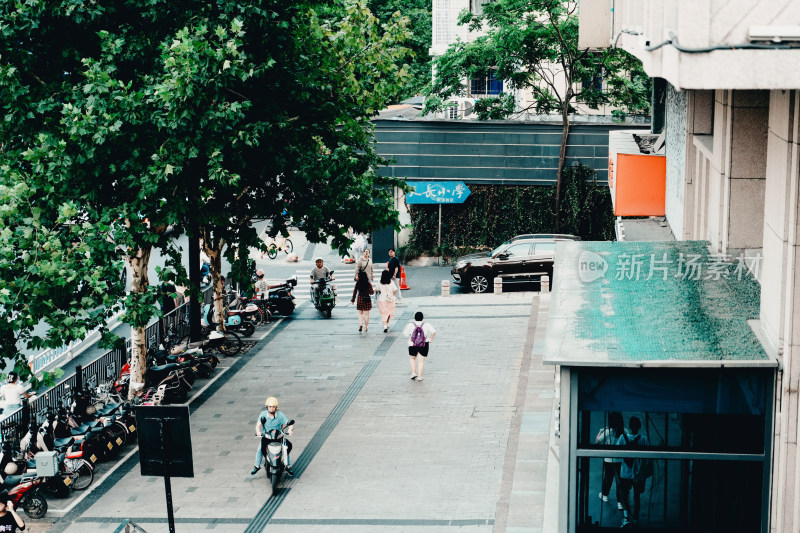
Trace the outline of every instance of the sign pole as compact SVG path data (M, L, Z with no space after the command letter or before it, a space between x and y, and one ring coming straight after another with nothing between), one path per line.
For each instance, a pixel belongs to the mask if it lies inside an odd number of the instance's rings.
M163 467L164 471L164 478L168 519L169 533L175 533L175 528L173 508L171 486L168 468L169 461L167 440L164 430L164 422L170 418L166 418L159 421L163 457L164 457Z
M442 205L441 202L438 206L438 230L437 245L439 256L438 261L438 265L441 266L441 236L442 214Z

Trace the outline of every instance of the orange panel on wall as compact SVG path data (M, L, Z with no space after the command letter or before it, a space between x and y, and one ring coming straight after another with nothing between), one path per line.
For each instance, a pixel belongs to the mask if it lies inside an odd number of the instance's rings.
M627 154L619 153L617 157L616 166L614 170L613 192L615 196L615 216L665 216L666 162L666 157L661 155Z

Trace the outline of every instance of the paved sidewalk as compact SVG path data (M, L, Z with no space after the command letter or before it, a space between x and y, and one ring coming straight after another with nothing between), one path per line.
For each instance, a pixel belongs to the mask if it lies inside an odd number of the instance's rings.
M542 532L553 391L553 367L542 367L534 352L536 328L542 327L537 293L408 297L398 309L399 321L384 335L375 309L369 333L359 333L355 307L339 306L328 321L306 303L294 316L279 323L268 337L221 374L192 405L192 438L195 478L173 478L172 485L177 531L372 532ZM51 532L113 532L125 518L131 518L148 532L167 532L163 479L141 476L136 453L83 502L51 528ZM279 396L281 410L296 421L292 460L297 476L282 483L283 491L271 499L266 475L249 476L258 440L252 436L255 419L268 395ZM428 358L423 382L410 381L406 339L398 332L417 309L439 330Z

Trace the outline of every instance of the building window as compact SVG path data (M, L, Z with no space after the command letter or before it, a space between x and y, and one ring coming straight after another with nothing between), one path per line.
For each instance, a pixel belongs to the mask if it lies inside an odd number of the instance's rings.
M491 3L495 0L470 0L470 10L473 14L478 15L483 15L483 6L486 4Z
M495 74L494 71L489 71L487 76L470 80L470 96L485 96L498 95L503 92L503 81L495 78Z
M590 79L586 79L582 81L582 90L589 90L602 91L603 85L603 79L602 74L599 74Z
M451 0L436 0L433 7L434 25L433 25L435 33L434 40L434 44L447 46L455 41L455 32L457 12L455 6L451 4Z

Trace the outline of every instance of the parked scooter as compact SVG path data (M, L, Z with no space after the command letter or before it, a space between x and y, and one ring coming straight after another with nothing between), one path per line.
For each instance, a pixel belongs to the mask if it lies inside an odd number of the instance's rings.
M316 308L330 319L332 311L336 304L336 290L331 283L334 271L330 271L327 277L313 282L310 290L311 294L311 300Z
M286 433L277 429L274 429L267 432L263 439L265 442L264 458L266 462L265 470L267 475L271 482L272 492L272 496L277 495L278 491L278 485L283 474L286 471L288 459L288 450L286 442ZM294 424L295 420L289 420L284 429L288 428ZM261 418L262 425L266 424L266 418Z
M8 490L8 498L13 504L15 508L22 508L29 517L33 519L40 519L45 516L48 508L48 503L40 491L45 479L32 475L24 475L9 475L3 481L2 488Z
M291 278L288 278L284 283L270 289L268 298L269 310L270 314L279 314L285 316L293 314L296 306L294 297L292 293L293 288L297 285L297 279L295 275Z
M255 332L255 326L252 322L243 319L242 315L235 313L229 313L226 306L223 311L226 313L225 322L225 327L226 331L240 332L244 337L251 337ZM214 328L218 325L214 320L214 312L211 304L206 304L203 308L202 314L204 327Z

